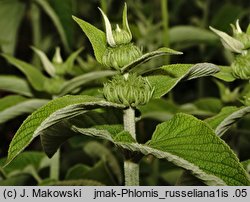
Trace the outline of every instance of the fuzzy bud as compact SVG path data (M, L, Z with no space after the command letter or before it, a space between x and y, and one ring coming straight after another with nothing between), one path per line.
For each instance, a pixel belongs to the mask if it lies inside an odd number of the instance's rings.
M114 40L117 46L123 44L125 44L130 43L132 39L132 35L125 30L119 28L118 24L116 30L113 30L112 32Z
M249 80L250 78L250 52L248 51L247 50L246 54L242 54L237 56L236 57L234 61L231 66L232 66L233 71L233 75L236 77L234 78L243 79Z
M104 96L108 101L129 106L135 107L139 105L143 105L147 103L149 101L153 94L153 89L146 78L141 77L143 76L138 76L134 74L130 74L132 75L117 75L113 77L113 79L109 81L110 82L104 84L103 92Z
M103 55L102 60L102 64L107 67L113 68L117 70L130 63L140 57L142 54L141 50L137 47L131 43L127 43L129 44L120 45L115 47L108 47Z

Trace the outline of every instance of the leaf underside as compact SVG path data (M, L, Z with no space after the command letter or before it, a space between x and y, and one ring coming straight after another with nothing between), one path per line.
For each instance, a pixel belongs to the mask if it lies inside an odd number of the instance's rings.
M154 88L153 100L159 98L169 92L178 83L183 80L189 80L201 77L213 75L219 71L219 69L216 65L209 63L200 63L196 64L179 64L167 65L153 71L149 73L147 77L149 82Z
M123 108L124 106L108 102L102 99L89 96L80 95L78 96L66 96L53 100L37 110L28 117L21 126L16 133L10 144L8 152L8 157L6 165L11 162L14 158L30 144L32 140L43 132L47 128L58 123L63 120L85 113L87 110L102 107L112 107Z
M229 106L223 108L220 113L213 117L209 118L205 120L215 131L215 132L218 136L222 136L232 125L245 116L250 113L250 107L242 107L238 108L234 106Z

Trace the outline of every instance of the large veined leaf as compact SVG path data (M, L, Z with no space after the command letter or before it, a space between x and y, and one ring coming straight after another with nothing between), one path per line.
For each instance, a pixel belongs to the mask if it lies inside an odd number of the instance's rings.
M89 23L74 16L73 15L73 19L76 21L83 31L87 36L91 43L94 50L94 52L96 59L100 64L102 60L102 57L107 47L106 37L104 32L98 29Z
M121 68L121 72L125 72L131 70L135 67L148 61L155 57L156 57L169 54L182 54L182 52L176 51L172 49L164 47L159 49L158 50L147 53L143 55L139 58L134 61L133 61L127 65Z
M32 140L40 134L47 128L67 118L73 117L84 113L90 109L102 107L113 107L122 108L125 106L108 102L100 98L95 98L95 97L79 95L80 96L66 96L53 100L37 110L28 117L21 126L16 133L10 144L8 152L8 158L6 164L10 163L14 158L30 144Z
M147 76L149 83L154 87L154 91L153 98L159 98L169 92L176 84L182 80L188 80L201 77L213 75L219 71L219 69L216 65L209 63L199 63L194 65L192 64L180 64L168 65L164 66L159 69L155 70L152 72L150 72L149 76Z
M215 132L218 136L222 136L230 127L240 119L246 115L250 113L250 107L241 107L239 108L230 106L228 107L224 107L221 111L220 113L213 117L209 118L205 120L215 131Z
M6 54L2 54L3 57L10 63L19 69L25 75L32 86L35 89L39 91L42 91L44 88L44 83L47 79L40 71L28 63L25 62L15 58L11 56Z
M31 88L26 80L23 79L15 76L9 75L1 75L0 78L0 90L5 90L3 91L11 92L26 96L30 97L34 96L32 94Z
M224 141L219 138L207 124L190 115L180 113L174 116L172 119L157 126L152 138L147 144L141 144L123 140L126 138L112 138L111 135L107 138L119 146L130 150L140 152L146 155L151 154L159 158L167 159L169 161L189 171L208 185L249 185L250 183L248 176L246 172L236 156ZM93 130L89 131L93 136L100 137L103 131ZM86 134L85 129L79 128L74 129L81 133ZM130 134L126 134L127 137Z
M107 76L111 76L117 73L114 71L108 70L106 71L100 71L92 72L78 76L68 81L63 84L61 92L60 91L59 96L66 95L64 94L70 93L74 90L78 88L83 86L85 84L94 80L102 78Z
M40 107L46 104L49 100L45 99L27 99L23 97L14 95L12 96L7 96L0 100L0 106L1 106L1 103L5 102L5 105L4 110L2 107L4 106L3 104L0 108L0 124L3 123L23 114L27 114L31 113Z

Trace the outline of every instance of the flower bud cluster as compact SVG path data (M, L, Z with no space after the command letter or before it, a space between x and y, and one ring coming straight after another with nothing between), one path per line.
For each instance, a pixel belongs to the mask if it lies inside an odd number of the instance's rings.
M111 80L107 83L104 84L103 92L104 96L108 101L120 104L124 104L125 106L134 107L145 104L149 101L153 94L153 89L146 78L133 74L127 75L129 74L125 75L118 75L114 76L112 80Z
M247 51L247 53L243 55L238 55L236 56L234 61L231 66L233 71L233 75L236 77L234 78L243 79L249 80L250 78L250 51Z

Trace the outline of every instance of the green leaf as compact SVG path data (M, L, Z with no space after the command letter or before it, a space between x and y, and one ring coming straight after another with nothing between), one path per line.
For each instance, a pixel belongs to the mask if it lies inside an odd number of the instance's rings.
M50 0L50 3L58 17L63 27L69 46L72 47L74 40L74 33L72 17L71 18L72 12L72 1L70 0L63 0L65 1L57 0Z
M91 43L94 50L94 52L96 59L100 64L102 60L102 57L107 47L106 37L104 32L98 29L92 25L85 21L78 18L74 16L72 16L75 21L76 21L83 31L87 36Z
M211 97L206 97L208 98L202 98L195 101L194 104L198 109L209 112L214 113L218 113L223 106L223 105L220 99L215 98Z
M32 47L33 51L38 55L41 61L46 72L52 77L56 76L55 75L55 68L54 66L48 58L46 54L42 51L34 47Z
M242 51L244 48L244 44L240 41L230 36L226 33L216 29L210 26L209 28L216 34L219 36L224 47L230 51L237 53L242 53Z
M16 95L8 95L10 96L6 96L2 98L0 98L0 113L6 109L15 105L28 99L22 96Z
M112 172L116 177L118 181L119 184L121 184L123 179L121 169L119 163L115 157L110 150L109 150L103 145L95 141L90 141L92 142L88 142L83 148L86 153L93 158L100 158L103 162L107 162L108 165L112 171Z
M67 73L70 73L72 70L74 63L74 62L80 53L83 49L84 48L79 48L78 50L70 54L70 55L67 59L63 64L63 68L65 69Z
M149 83L154 87L154 91L153 98L155 99L159 98L167 93L178 83L182 80L188 80L201 77L208 76L209 76L218 72L219 71L218 67L213 64L209 63L199 63L194 65L192 64L180 64L166 65L160 68L149 73L149 76L147 76Z
M87 168L85 165L77 165L73 167L68 171L66 180L76 180L80 179L89 180L93 180L101 183L107 185L114 185L116 184L113 178L110 174L112 172L109 168L106 162L100 160L92 167Z
M51 184L49 185L60 186L104 186L106 185L98 181L92 180L65 180L63 181L59 181Z
M115 75L117 73L114 71L109 70L105 71L99 71L87 73L76 77L68 81L63 84L61 92L60 91L59 96L66 95L64 94L72 93L72 91L78 88L83 86L85 84L90 82L104 77L111 76Z
M203 181L208 185L215 185L246 186L250 184L250 182L246 172L236 156L233 152L212 130L212 129L203 122L190 115L182 114L177 114L172 119L157 126L152 138L147 145L144 145L136 143L119 143L118 145L133 151L139 151L146 155L151 154L159 158L164 158L181 167L192 172L193 176L194 175Z
M247 160L242 162L241 163L247 172L250 174L250 159Z
M15 76L7 75L0 75L0 90L5 90L3 91L11 92L26 96L31 97L33 96L33 94L31 90L31 88L26 80L23 79Z
M165 100L166 99L153 99L155 100L150 100L150 102L145 105L141 106L138 107L141 113L141 118L152 118L160 121L164 121L168 120L173 117L173 115L179 111L179 110L178 106L173 103L173 102Z
M113 109L108 108L104 111L98 112L94 110L88 111L80 115L67 120L64 120L50 127L43 131L41 135L41 141L45 152L50 158L64 142L70 138L78 134L78 130L75 128L81 128L83 134L90 137L95 136L104 139L108 139L111 141L110 135L114 136L124 130L121 124L122 117L120 111L116 111Z
M233 75L232 73L233 71L231 67L232 66L218 66L220 69L220 71L214 75L213 76L217 78L227 82L231 82L235 80L236 79Z
M11 56L6 54L2 54L3 57L10 63L16 67L21 71L23 72L34 89L39 90L37 91L42 91L44 88L44 83L47 79L40 71L31 65L25 62L15 58Z
M4 180L0 180L0 186L23 186L27 185L28 181L30 180L30 176L26 174L24 174L20 175L14 176Z
M40 107L46 104L49 100L43 99L26 99L23 97L13 95L15 96L7 96L0 100L0 107L1 105L0 112L0 124L8 121L21 115L31 113ZM2 109L1 103L2 103L4 102L8 105L3 108Z
M60 19L57 14L48 2L49 1L39 0L34 0L44 11L50 18L54 24L58 32L64 46L67 51L71 50L70 49L69 44L67 40L67 36L66 35L62 24L60 20Z
M189 43L194 44L207 43L209 44L214 43L219 40L217 38L217 37L209 31L205 29L197 27L191 26L186 26L182 25L180 26L176 26L172 27L169 31L169 36L170 42L171 44L176 43L185 43L185 44Z
M4 42L1 46L3 52L6 53L13 55L15 50L16 43L18 34L18 30L21 23L24 15L25 13L25 3L18 0L1 0L0 3L0 24L1 30L0 35L0 39L4 41Z
M151 154L159 158L166 159L176 165L192 172L191 173L208 185L230 185L234 186L239 185L245 186L250 184L248 176L238 159L231 149L226 145L224 141L219 138L208 125L192 116L180 113L174 116L172 119L157 126L152 138L147 144L142 144L131 142L117 141L113 139L111 134L104 138L111 141L120 147L133 151L140 152L146 155ZM78 128L74 128L79 132L85 134L84 129ZM92 135L99 137L102 135L94 131ZM103 133L103 130L98 132Z
M75 165L68 170L65 177L66 180L79 179L83 178L83 175L91 169L91 167L83 164L78 164L76 165Z
M155 57L156 57L169 54L178 54L176 55L182 54L182 52L176 51L172 49L164 47L162 48L161 48L155 51L147 53L143 55L139 58L134 61L133 61L129 64L121 68L121 72L126 72L131 70L135 67L148 61L154 58Z
M112 107L123 108L124 106L108 102L102 99L88 96L78 95L80 96L66 96L53 100L37 110L30 115L23 123L16 133L10 144L8 152L8 157L6 165L10 163L14 158L30 144L33 139L44 132L44 130L57 123L63 120L82 114L86 112L90 109L102 107Z
M209 118L205 120L215 131L215 132L218 136L222 136L230 127L240 119L250 113L250 107L239 107L241 108L233 107L224 107L221 111L220 113L213 117Z
M26 151L28 152L24 152L21 154L11 162L8 166L4 167L4 172L9 176L17 175L18 174L22 174L27 173L25 174L30 174L29 172L31 167L37 172L42 169L49 166L50 163L48 157L42 152L30 151Z

